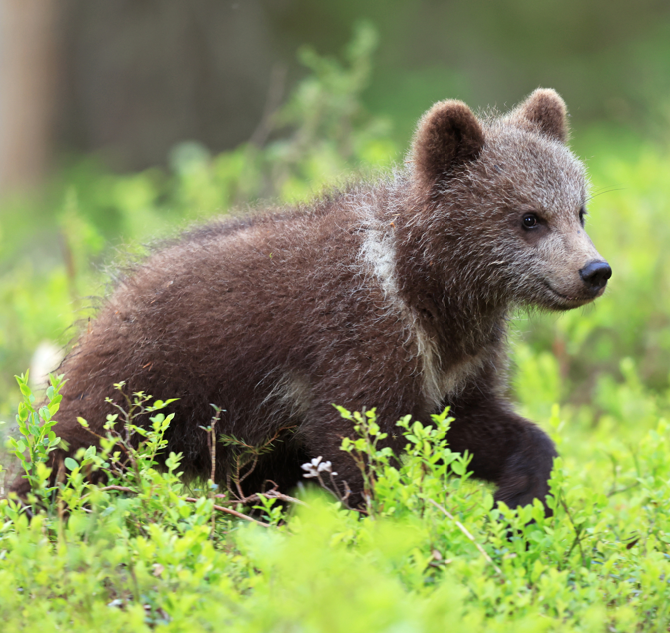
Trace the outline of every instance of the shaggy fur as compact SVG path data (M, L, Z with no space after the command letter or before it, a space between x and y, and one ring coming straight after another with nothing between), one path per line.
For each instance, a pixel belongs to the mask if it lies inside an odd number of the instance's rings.
M403 441L394 434L396 420L408 413L424 422L448 405L456 419L447 436L453 449L473 453L471 468L476 476L498 484L496 498L514 506L545 497L555 451L552 441L538 427L515 414L506 399L506 333L509 311L521 305L562 311L585 304L603 292L607 272L588 284L580 271L601 259L581 226L587 192L583 166L563 143L567 136L565 105L554 91L538 90L506 117L477 119L463 102L447 101L435 105L419 122L408 167L388 180L339 192L302 208L201 227L152 255L116 289L60 368L67 378L56 430L69 444L70 455L93 439L75 420L81 415L99 433L110 409L104 398L119 398L112 385L125 379L129 393L140 390L162 399L177 397L167 451L183 452L187 478L209 473L206 427L212 415L211 402L224 409L218 430L258 445L282 427L295 426L295 432L260 462L250 489L270 478L286 491L301 479L301 464L318 455L329 460L355 493L361 492L362 480L351 459L338 446L353 429L333 408L333 402L352 410L375 407L392 449L402 451ZM218 450L217 479L224 480L231 457L221 445ZM25 482L18 480L14 490L25 493ZM66 455L57 450L54 461Z

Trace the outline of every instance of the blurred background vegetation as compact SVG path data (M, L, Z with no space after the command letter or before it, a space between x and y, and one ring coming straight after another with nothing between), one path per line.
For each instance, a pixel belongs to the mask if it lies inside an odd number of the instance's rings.
M338 54L350 37L353 24L362 18L373 22L379 34L379 46L374 58L375 70L360 98L369 111L393 120L392 138L403 148L419 115L433 102L446 96L459 98L476 107L509 106L539 85L555 87L568 101L575 126L611 124L666 138L669 106L670 5L662 0L587 0L548 0L540 3L527 0L346 0L313 2L308 0L115 0L1 0L0 5L0 146L2 183L31 182L63 165L63 156L97 155L105 165L122 172L167 164L170 148L183 140L198 140L216 154L258 136L258 127L268 106L276 106L308 71L296 62L296 52L306 43L325 55Z
M617 434L621 440L652 427L669 408L670 310L669 202L670 188L670 4L659 0L564 2L429 0L347 0L312 2L305 0L191 0L0 0L0 419L11 420L19 396L13 376L31 366L36 382L53 366L96 304L113 274L106 266L142 252L147 243L214 215L235 212L266 199L281 203L302 200L357 173L369 176L402 163L416 120L436 99L461 98L474 108L509 108L538 86L556 87L568 103L573 131L572 147L587 163L594 185L587 229L615 272L609 291L595 305L564 315L520 315L514 331L515 396L527 414L546 424L553 403L560 403L587 446L592 432Z

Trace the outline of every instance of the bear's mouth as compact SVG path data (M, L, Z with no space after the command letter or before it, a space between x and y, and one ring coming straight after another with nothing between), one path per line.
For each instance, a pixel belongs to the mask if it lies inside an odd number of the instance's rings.
M549 290L551 294L560 299L562 304L569 304L571 308L586 304L594 299L599 295L592 296L588 296L575 297L564 294L556 290L546 281L542 280L543 285Z

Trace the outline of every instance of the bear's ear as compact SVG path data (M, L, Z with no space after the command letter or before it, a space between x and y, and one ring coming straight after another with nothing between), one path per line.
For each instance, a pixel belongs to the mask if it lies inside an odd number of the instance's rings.
M516 123L527 129L538 132L554 140L565 144L568 138L567 109L565 103L555 90L549 89L537 89L511 113Z
M446 173L460 164L477 158L484 144L484 135L481 125L473 113L462 101L446 100L435 104L420 120L414 138L412 148L412 159L414 163L414 172L420 186L430 188L445 177Z

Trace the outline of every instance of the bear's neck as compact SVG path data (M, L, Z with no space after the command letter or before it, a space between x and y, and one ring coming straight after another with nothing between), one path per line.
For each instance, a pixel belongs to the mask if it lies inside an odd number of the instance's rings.
M509 300L498 290L481 281L487 277L476 270L482 263L469 255L470 250L457 243L460 236L447 234L439 236L430 233L436 228L425 226L416 216L405 222L396 222L395 233L395 250L396 254L395 271L399 296L412 310L424 329L439 342L439 346L451 355L455 354L471 356L505 337L507 315L510 309ZM453 248L446 244L430 244L431 240L441 240L453 240Z

